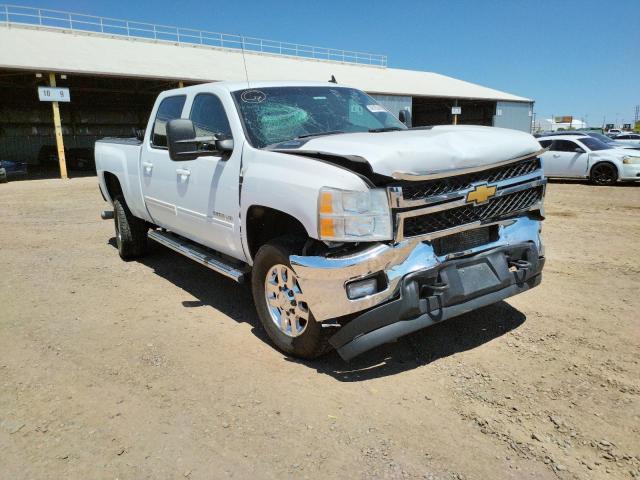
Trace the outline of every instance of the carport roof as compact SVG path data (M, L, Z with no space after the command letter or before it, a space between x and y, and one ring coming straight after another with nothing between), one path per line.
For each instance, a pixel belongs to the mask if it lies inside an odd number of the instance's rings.
M12 25L0 27L0 67L28 70L100 75L157 78L191 81L241 81L245 79L245 67L242 51L197 45L186 45L163 41L117 37L104 34ZM251 80L264 80L327 81L333 74L338 81L372 93L397 95L526 102L533 100L436 73L318 60L261 53L245 52L246 69Z

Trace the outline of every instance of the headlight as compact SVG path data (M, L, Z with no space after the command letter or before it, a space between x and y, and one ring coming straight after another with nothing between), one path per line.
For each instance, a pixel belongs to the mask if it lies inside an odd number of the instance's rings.
M623 157L623 163L626 164L640 164L640 157L638 156L633 156L627 155Z
M318 206L318 222L319 238L323 240L338 241L369 241L392 240L391 214L385 189L372 189L364 192L339 190L325 187L320 190Z

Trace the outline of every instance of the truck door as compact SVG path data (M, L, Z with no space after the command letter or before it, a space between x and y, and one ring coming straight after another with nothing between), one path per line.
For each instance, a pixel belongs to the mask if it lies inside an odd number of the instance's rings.
M142 191L147 209L154 222L159 226L178 232L177 227L176 203L177 193L176 182L177 174L176 169L180 168L179 162L174 162L169 158L166 135L166 124L169 120L181 117L183 108L186 100L186 95L175 95L162 99L155 115L155 119L151 127L148 140L142 146L140 173Z
M545 154L544 165L545 174L554 177L571 177L573 178L585 176L588 162L588 156L583 147L572 141L559 139L552 142L550 150Z
M205 156L189 161L174 162L179 171L175 178L177 223L176 229L184 235L206 246L238 258L243 257L239 228L239 182L242 142L242 135L237 135L234 151L214 156ZM192 102L189 115L194 124L197 137L214 135L227 138L233 137L224 105L217 95L208 92L197 94Z

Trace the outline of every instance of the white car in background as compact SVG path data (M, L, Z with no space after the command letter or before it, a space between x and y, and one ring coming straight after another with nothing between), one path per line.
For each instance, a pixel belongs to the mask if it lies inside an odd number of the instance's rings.
M589 136L560 135L537 138L541 146L548 149L545 153L541 155L545 176L553 178L586 178L598 185L609 185L614 184L618 181L640 181L640 153L633 150L612 147L597 139Z
M623 133L616 136L613 140L617 143L634 146L640 147L640 134L632 133Z

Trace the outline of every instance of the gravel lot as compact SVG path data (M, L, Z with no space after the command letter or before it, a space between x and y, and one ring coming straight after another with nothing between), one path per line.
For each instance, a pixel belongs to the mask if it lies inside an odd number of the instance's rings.
M270 346L258 326L248 290L156 244L143 262L121 262L114 247L113 223L98 220L104 207L94 177L64 181L54 180L22 181L0 186L0 479L76 478L80 479L334 478L512 479L533 478L640 478L640 254L640 186L596 187L578 183L554 183L549 185L544 228L548 260L542 285L529 293L430 328L344 364L335 353L312 363L287 358Z

